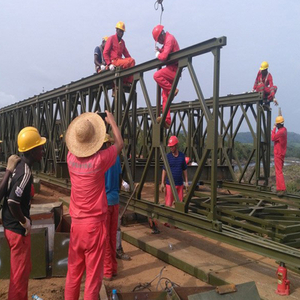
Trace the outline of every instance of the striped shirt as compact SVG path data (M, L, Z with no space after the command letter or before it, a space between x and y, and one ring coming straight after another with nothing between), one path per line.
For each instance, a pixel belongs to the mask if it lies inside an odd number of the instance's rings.
M19 205L22 211L23 215L30 219L31 186L33 180L30 167L22 160L18 164L16 168L13 173L7 196L5 199L2 212L2 219L4 228L12 231L19 234L25 235L25 229L20 225L18 220L13 216L8 206L8 202L13 202Z
M179 151L178 155L176 158L171 152L167 154L167 157L171 171L174 180L175 186L178 186L183 185L183 171L187 169L187 165L185 159L185 155L181 152ZM166 178L166 184L170 185L168 177ZM165 170L165 166L163 166L164 171Z

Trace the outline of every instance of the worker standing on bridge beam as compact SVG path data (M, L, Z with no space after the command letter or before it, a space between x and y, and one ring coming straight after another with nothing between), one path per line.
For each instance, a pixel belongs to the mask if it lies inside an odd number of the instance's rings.
M104 70L105 70L106 66L106 63L103 56L103 53L106 42L108 38L109 37L105 36L102 38L102 42L101 45L96 47L94 51L94 59L95 69L97 73L99 73Z
M178 195L180 201L183 202L183 184L188 190L188 183L187 166L184 153L180 152L178 149L178 138L175 136L171 136L168 142L168 146L171 152L167 154L167 157L175 185ZM174 197L171 188L169 180L166 173L165 166L163 166L162 177L161 188L161 192L165 192L165 205L171 207L174 201ZM183 174L185 180L183 183L183 178Z
M277 86L273 85L273 79L271 73L268 72L269 65L268 62L264 61L261 64L260 69L258 72L253 88L253 91L260 92L264 92L264 99L271 102L273 101L275 105L279 105L276 99L275 98L275 94L277 90Z
M7 196L4 202L2 214L3 225L5 229L4 233L9 245L10 251L10 282L8 296L9 300L15 299L28 300L28 285L29 275L31 271L31 237L30 233L31 229L30 209L31 197L31 188L33 180L31 172L31 168L34 163L41 161L44 152L43 147L46 142L46 138L40 136L38 130L34 127L25 127L18 133L18 151L24 154L13 172L12 179L8 191Z
M283 172L282 171L284 163L284 160L287 148L287 131L285 127L284 126L284 118L281 116L277 116L276 119L271 135L271 138L274 143L274 162L275 166L276 184L276 188L277 194L280 198L286 194L286 189ZM276 131L277 128L277 133Z
M107 115L105 120L111 127L114 135L115 143L107 149L101 150L105 137L106 127L102 118L96 113L83 113L72 121L68 128L66 135L66 144L68 148L67 162L71 181L70 214L72 221L71 227L68 260L68 269L65 288L65 299L69 300L79 299L81 280L85 270L86 274L84 297L86 299L98 299L100 289L103 277L103 268L105 251L106 231L106 221L108 206L105 190L105 172L115 163L117 156L123 147L123 140L117 125L113 116L110 112L105 111Z
M107 65L107 69L114 71L116 66L117 67L119 66L125 69L135 66L135 61L130 55L128 51L122 38L124 34L125 30L125 24L122 22L118 22L116 25L116 34L109 37L107 40L103 53L104 59ZM126 78L124 78L123 83L130 86L133 81L133 76L129 76ZM121 57L124 55L124 58Z
M163 45L162 48L155 47L156 55L157 58L162 61L167 61L169 54L180 50L178 43L174 36L169 33L164 31L164 26L160 25L157 25L152 32L153 37L155 41ZM162 106L162 111L164 111L166 106L167 102L178 67L178 65L175 61L175 63L169 64L164 68L161 69L154 73L154 79L157 83L162 89L162 97L163 101ZM166 117L165 123L165 127L169 128L171 123L170 110L169 110ZM174 96L176 96L179 90L177 88L174 93ZM156 122L160 123L161 117L158 117Z

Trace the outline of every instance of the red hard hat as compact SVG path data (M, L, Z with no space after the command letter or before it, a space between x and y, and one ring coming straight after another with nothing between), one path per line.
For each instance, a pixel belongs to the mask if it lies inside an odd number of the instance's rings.
M165 27L161 25L157 25L156 28L155 26L152 32L153 37L156 42L158 41L158 38L164 28Z
M190 158L186 156L185 158L186 164L188 164L190 160Z
M178 145L178 138L175 136L171 136L168 142L168 147L175 146L177 143Z

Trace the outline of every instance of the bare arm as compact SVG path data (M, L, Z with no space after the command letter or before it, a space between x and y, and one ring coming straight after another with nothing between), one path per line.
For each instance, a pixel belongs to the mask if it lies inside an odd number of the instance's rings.
M163 168L162 173L162 177L161 181L164 185L165 181L166 175L166 172Z
M117 125L115 121L114 117L110 112L106 110L107 117L105 119L106 122L111 125L115 141L114 145L117 149L118 154L120 153L123 147L124 142L123 141L121 134Z
M187 173L187 169L183 171L184 176L186 185L188 185L188 178Z

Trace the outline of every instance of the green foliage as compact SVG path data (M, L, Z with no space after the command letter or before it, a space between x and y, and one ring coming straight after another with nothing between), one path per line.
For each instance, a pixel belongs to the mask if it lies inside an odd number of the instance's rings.
M298 146L299 147L292 145L293 146L288 145L287 148L286 157L291 157L300 158L300 147Z
M286 184L286 188L288 193L293 194L295 194L300 195L300 179L298 179L294 181L288 181Z
M248 160L252 150L253 146L253 144L243 143L239 142L235 142L234 145L234 149L237 155L238 159L242 161L243 160Z
M179 151L184 152L187 143L186 142L186 136L182 133L184 132L180 132L177 137L179 141L179 145L178 147Z

